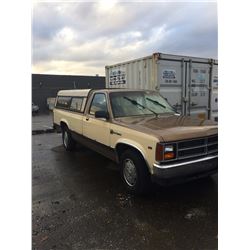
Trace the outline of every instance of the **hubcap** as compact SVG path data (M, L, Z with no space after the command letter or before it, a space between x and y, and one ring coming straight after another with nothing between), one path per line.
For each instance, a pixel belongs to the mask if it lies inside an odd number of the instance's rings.
M133 186L136 184L137 176L136 168L132 160L130 159L125 159L124 163L123 174L125 180L128 185L132 187Z
M67 149L68 143L68 135L67 131L64 131L64 141L63 139L64 143L64 145Z

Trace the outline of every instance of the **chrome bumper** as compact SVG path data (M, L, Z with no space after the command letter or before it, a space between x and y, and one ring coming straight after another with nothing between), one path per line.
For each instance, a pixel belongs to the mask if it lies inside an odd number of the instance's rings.
M207 175L211 174L213 172L217 172L218 166L218 156L208 156L206 157L192 160L174 163L164 164L154 164L153 167L153 174L155 177L164 178L170 178L186 176L203 175L207 173Z

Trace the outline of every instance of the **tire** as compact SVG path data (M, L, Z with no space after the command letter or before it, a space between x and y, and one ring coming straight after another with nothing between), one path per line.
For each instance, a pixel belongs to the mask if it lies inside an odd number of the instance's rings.
M63 145L67 152L68 151L73 151L75 149L76 143L73 139L71 134L69 130L66 126L63 126L62 129L62 137Z
M143 194L148 193L149 190L151 186L151 181L150 174L146 165L145 161L141 155L137 151L130 149L129 149L122 153L120 160L120 170L121 176L126 187L129 192L133 194Z

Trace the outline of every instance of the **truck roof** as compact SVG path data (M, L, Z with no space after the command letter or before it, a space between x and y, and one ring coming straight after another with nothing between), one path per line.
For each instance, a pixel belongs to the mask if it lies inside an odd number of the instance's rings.
M109 93L116 92L136 92L141 91L139 92L144 91L150 91L150 92L154 90L142 89L138 89L122 88L107 88L102 90L105 91Z
M60 90L57 95L60 96L82 96L86 97L91 89L73 89L71 90Z
M84 96L84 97L88 96L89 92L92 91L104 91L109 93L112 92L125 92L130 91L128 92L143 91L147 91L149 90L137 89L119 88L108 88L104 89L80 89L64 90L60 90L57 95L60 96Z

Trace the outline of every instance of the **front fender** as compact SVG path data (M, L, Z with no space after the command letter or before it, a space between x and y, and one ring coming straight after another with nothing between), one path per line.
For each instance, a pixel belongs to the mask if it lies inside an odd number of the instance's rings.
M118 139L116 143L115 148L119 145L117 144L124 144L132 147L136 149L140 152L144 159L146 163L149 170L150 172L150 169L148 161L146 155L146 153L142 145L137 142L130 139L121 138L119 139Z

